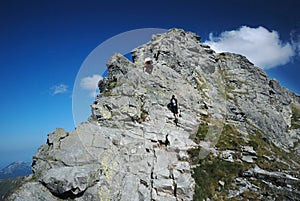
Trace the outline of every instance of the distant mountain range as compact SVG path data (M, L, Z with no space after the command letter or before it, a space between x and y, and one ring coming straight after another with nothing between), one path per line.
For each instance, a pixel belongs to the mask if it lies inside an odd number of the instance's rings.
M0 171L0 179L4 179L13 178L20 176L24 176L32 173L31 164L31 162L15 161L17 162L14 162L9 165L1 170Z

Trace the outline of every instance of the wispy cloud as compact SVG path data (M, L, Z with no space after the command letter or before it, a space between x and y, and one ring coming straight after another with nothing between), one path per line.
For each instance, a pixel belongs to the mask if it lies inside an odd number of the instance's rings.
M55 85L50 88L50 92L53 97L55 95L67 93L68 90L68 86L64 84L58 84L60 85Z
M231 52L244 55L252 62L256 65L262 68L267 69L286 64L290 62L295 54L295 49L293 44L289 42L285 43L281 41L278 32L274 30L270 31L265 28L261 26L257 28L253 28L245 26L243 26L236 30L226 31L222 32L219 36L215 36L210 32L209 40L204 42L209 45L217 52Z
M297 55L300 56L300 28L292 30L290 34L291 40L292 45Z
M96 91L98 87L98 83L102 78L102 76L97 74L94 74L94 75L82 78L80 84L80 86L82 89L90 91L90 95L91 97L95 97L96 95Z

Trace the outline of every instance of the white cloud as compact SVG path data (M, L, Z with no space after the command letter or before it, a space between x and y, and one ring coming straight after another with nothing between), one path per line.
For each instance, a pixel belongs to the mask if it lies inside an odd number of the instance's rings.
M61 85L56 85L51 87L50 89L51 91L51 95L54 95L52 96L59 94L63 94L67 92L68 90L68 86L64 84L59 84Z
M291 61L295 53L292 44L288 43L284 43L280 40L278 32L274 31L268 31L265 27L252 28L245 26L241 26L238 30L226 31L221 33L220 36L215 37L211 32L209 36L209 41L203 42L207 44L212 47L211 48L217 52L231 52L244 55L254 64L265 69L267 69L286 64Z
M97 74L94 74L94 75L82 78L80 84L80 86L82 89L90 91L90 95L91 97L95 97L96 95L96 91L98 87L98 83L102 78L102 76Z

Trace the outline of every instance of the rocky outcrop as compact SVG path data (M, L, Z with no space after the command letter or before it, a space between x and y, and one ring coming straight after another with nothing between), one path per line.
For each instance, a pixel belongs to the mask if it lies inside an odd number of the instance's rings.
M62 129L58 129L48 136L47 144L41 146L34 158L33 168L34 176L11 195L10 200L59 200L63 199L84 200L211 200L234 199L238 200L253 199L270 200L280 197L286 200L296 200L299 193L299 141L300 137L299 114L300 97L280 86L277 81L270 79L260 68L256 67L243 56L229 53L216 54L208 45L200 43L200 37L195 34L176 29L172 29L165 34L155 35L150 42L132 51L133 63L119 54L115 54L107 61L108 77L99 82L100 94L91 106L92 114L88 121L81 124L73 131L67 132ZM177 125L167 106L173 93L177 97L180 106L181 116ZM145 58L151 58L153 71L149 73L143 71ZM282 188L285 193L273 189ZM271 189L272 193L267 193Z

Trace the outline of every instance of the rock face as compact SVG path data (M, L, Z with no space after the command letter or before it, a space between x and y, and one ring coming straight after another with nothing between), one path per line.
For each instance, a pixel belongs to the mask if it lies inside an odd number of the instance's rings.
M269 78L260 68L256 67L243 56L229 53L216 54L209 46L200 43L200 37L195 34L176 29L172 29L165 34L155 35L150 42L133 50L132 53L133 63L120 54L115 54L107 61L108 77L99 82L100 94L91 106L92 114L88 121L78 126L75 131L66 132L62 129L58 129L48 136L47 143L41 147L34 157L33 176L9 197L9 200L60 200L64 199L83 200L191 200L221 200L228 199L245 200L249 199L272 200L276 199L287 200L299 200L300 182L299 176L300 124L300 97L284 88L276 81ZM172 112L167 107L173 93L178 100L181 115L176 126ZM143 72L145 58L152 58L152 72Z

